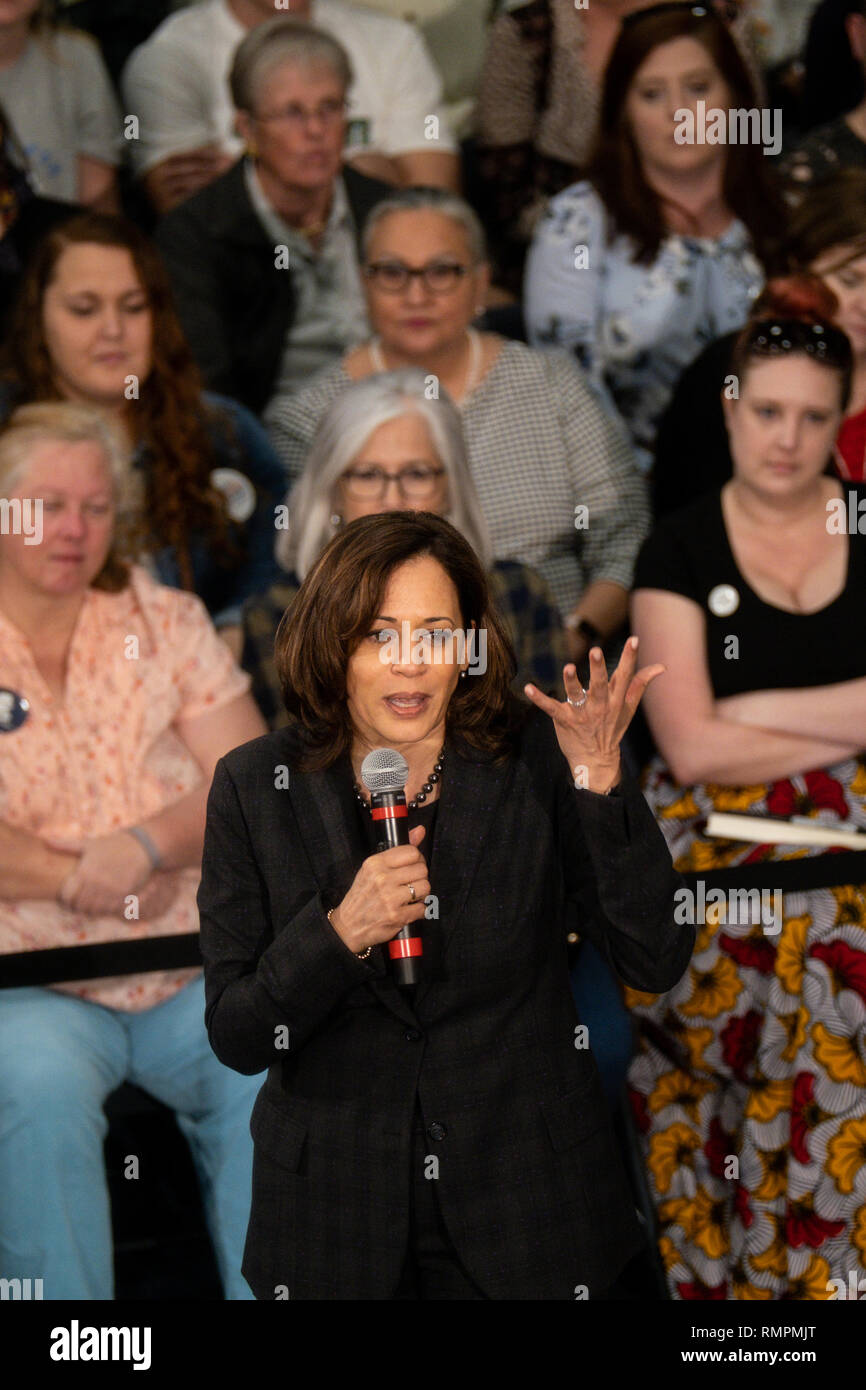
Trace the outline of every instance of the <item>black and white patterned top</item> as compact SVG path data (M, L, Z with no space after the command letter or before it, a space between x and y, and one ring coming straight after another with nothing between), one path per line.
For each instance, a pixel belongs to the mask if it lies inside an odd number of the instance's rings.
M572 355L563 350L536 351L517 341L504 341L497 360L461 408L471 472L491 535L495 559L513 558L536 569L548 580L562 614L571 612L589 583L604 579L630 588L635 559L651 520L645 485L623 426L606 412ZM322 411L352 382L339 363L295 395L273 398L264 419L273 443L292 481L299 477Z

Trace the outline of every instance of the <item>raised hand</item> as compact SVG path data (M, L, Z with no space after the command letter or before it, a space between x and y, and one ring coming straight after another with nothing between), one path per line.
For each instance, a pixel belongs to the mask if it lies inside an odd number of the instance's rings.
M650 682L665 671L665 667L657 664L636 671L638 638L632 635L627 641L615 672L608 678L601 648L595 647L590 650L590 682L588 690L584 690L573 665L566 666L562 672L567 701L561 702L549 698L532 685L524 686L527 697L552 718L559 744L577 784L593 791L606 792L620 780L620 743Z

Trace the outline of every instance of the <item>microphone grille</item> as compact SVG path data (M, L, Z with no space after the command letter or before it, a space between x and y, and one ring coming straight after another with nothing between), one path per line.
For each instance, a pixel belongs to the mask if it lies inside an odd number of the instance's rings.
M394 749L380 748L371 751L364 759L361 769L361 779L368 792L387 791L398 791L404 788L408 779L408 765L404 757Z

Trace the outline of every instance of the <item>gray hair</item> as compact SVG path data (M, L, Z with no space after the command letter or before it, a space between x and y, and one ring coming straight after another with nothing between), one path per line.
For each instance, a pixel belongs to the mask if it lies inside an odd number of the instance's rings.
M67 401L54 401L22 405L13 412L0 433L0 494L7 495L20 481L26 472L34 446L47 442L75 443L92 442L100 447L108 464L118 510L129 511L140 501L138 481L131 466L130 454L115 428L100 412L89 406Z
M302 474L288 497L290 528L280 532L274 553L281 566L302 581L337 530L331 519L334 512L333 494L339 479L378 426L408 414L416 414L426 423L435 451L447 473L449 501L448 520L460 531L476 553L485 570L492 563L492 545L477 493L470 474L460 413L446 392L431 400L428 394L430 378L419 368L406 368L372 375L349 385L331 404L320 419Z
M348 54L341 44L328 33L288 16L278 16L253 28L241 42L235 52L229 75L229 85L234 106L237 110L252 112L260 83L268 73L284 64L293 63L303 67L328 66L339 79L345 93L350 86L354 75Z
M375 229L383 219L393 213L409 211L433 211L457 223L465 233L473 266L481 264L487 260L486 238L480 220L470 205L458 195L440 188L415 187L397 190L376 203L366 218L362 240L363 258L367 259L370 245Z

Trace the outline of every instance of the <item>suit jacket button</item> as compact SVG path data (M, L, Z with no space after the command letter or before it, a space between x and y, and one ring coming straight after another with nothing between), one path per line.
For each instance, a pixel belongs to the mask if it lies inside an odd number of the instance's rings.
M412 1029L408 1029L405 1034L405 1039L411 1042L419 1040L421 1035L419 1031Z
M448 1133L446 1129L440 1122L432 1122L427 1131L429 1137L436 1141L444 1139Z

